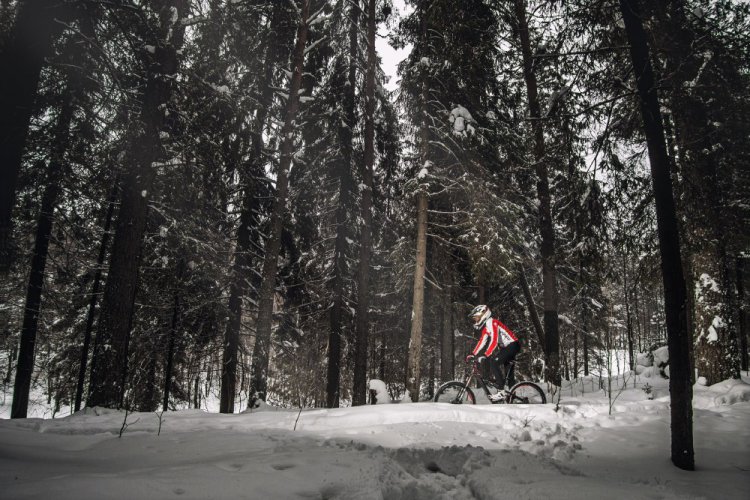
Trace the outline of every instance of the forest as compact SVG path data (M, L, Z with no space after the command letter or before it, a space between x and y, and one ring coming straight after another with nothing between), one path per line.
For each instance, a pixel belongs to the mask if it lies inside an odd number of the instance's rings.
M404 3L388 0L3 0L0 7L0 367L4 394L12 394L12 418L26 418L30 400L41 397L56 409L100 406L146 411L204 407L217 400L222 413L240 412L261 400L283 407L335 407L367 404L369 379L385 380L393 398L429 399L440 382L458 377L475 342L467 314L475 304L485 304L523 340L517 369L552 392L565 380L613 369L611 352L624 352L625 368L634 370L637 355L668 345L670 386L674 419L689 421L692 383L710 385L748 371L748 260L750 248L750 4L731 0L411 0ZM384 74L377 39L405 51L396 76Z

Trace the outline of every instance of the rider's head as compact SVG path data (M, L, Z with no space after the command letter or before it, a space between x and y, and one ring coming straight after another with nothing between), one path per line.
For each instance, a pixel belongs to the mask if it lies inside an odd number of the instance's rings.
M471 312L469 316L473 323L475 329L478 330L482 328L487 320L491 315L491 312L488 306L484 305L477 305Z

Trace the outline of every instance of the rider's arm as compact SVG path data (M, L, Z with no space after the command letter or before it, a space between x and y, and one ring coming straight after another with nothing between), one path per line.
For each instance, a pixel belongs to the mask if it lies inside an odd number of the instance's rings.
M492 325L488 325L484 330L487 334L488 339L487 348L485 352L485 357L490 357L494 352L498 346L499 336L499 331L493 320Z
M490 336L485 327L482 331L482 334L478 342L472 352L472 355L477 356L482 349L488 344L490 340Z

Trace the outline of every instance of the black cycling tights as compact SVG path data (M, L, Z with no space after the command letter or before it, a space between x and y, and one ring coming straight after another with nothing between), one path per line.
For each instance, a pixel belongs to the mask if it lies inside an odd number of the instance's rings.
M516 341L511 343L504 348L500 349L498 353L493 357L493 361L490 365L496 380L500 388L504 388L505 384L505 376L508 372L510 364L510 361L514 360L520 351L520 343ZM514 370L507 379L508 387L512 387L515 383Z

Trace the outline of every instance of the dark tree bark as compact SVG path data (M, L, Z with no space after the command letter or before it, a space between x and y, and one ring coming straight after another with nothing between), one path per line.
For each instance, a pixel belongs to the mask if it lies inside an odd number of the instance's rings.
M105 258L110 235L110 230L119 189L119 179L116 179L112 187L108 200L108 206L99 251L94 279L89 304L80 361L74 409L79 412L82 403L86 373L94 322L96 314L96 306L98 299ZM91 369L93 370L93 359Z
M276 192L272 209L269 234L266 243L259 300L258 315L256 323L256 340L253 355L253 367L251 377L251 398L259 398L265 401L267 396L267 380L270 357L270 346L273 323L273 305L275 293L281 237L286 208L286 201L288 194L288 175L293 153L297 112L299 105L299 95L304 67L305 49L308 32L308 20L310 13L310 0L301 0L300 17L293 56L293 65L286 107L286 116L281 132L280 160L277 173Z
M14 252L12 242L12 214L16 198L16 188L41 71L47 57L51 55L54 41L62 30L62 23L56 22L56 18L68 18L66 6L64 0L20 0L16 6L17 12L15 23L0 54L0 125L0 273L7 273L12 263Z
M578 377L579 369L579 335L577 330L574 330L573 335L573 377L574 379Z
M637 0L620 0L620 7L630 48L630 53L637 85L644 131L648 148L656 208L658 236L661 258L670 366L671 436L671 459L676 466L685 470L694 470L694 457L692 427L692 391L690 355L691 340L687 327L686 305L687 301L680 249L679 233L670 174L670 167L661 115L650 54Z
M741 356L741 370L745 371L749 371L748 340L748 333L747 328L749 311L747 301L745 294L745 263L746 257L738 257L736 260L736 276L738 300L740 305L739 310L739 318L738 322L739 330L739 336Z
M174 79L179 67L178 52L183 43L184 27L181 22L187 12L187 0L164 0L152 3L159 16L159 31L156 35L153 54L143 54L147 67L144 87L142 92L141 129L137 137L132 137L131 148L132 152L131 167L124 177L122 198L116 225L108 277L105 288L98 330L98 342L99 350L94 352L96 359L96 369L91 372L89 406L121 407L125 389L129 338L137 286L140 254L148 213L148 199L155 175L152 163L158 159L161 153L160 133L165 127L167 106L173 91ZM178 13L176 21L172 18L173 8Z
M559 332L557 275L555 253L555 237L551 209L551 197L549 184L548 163L538 95L537 79L534 70L534 61L531 49L530 35L526 15L525 0L515 0L515 10L522 55L530 118L534 135L534 155L537 180L537 196L539 203L539 224L541 239L541 249L544 306L544 342L543 346L546 359L546 377L549 382L559 386L561 382L559 356Z
M164 377L164 389L162 411L167 411L168 407L169 397L171 392L173 372L174 356L178 327L180 312L180 285L184 270L184 262L181 258L177 263L176 280L177 282L173 298L173 308L169 334Z
M14 388L14 394L11 413L11 418L26 418L34 363L35 344L42 299L42 294L50 237L53 225L55 209L60 191L66 152L68 148L71 120L73 115L73 90L69 87L66 92L60 114L55 128L53 149L47 175L47 180L42 199L27 290Z
M440 328L441 334L440 369L440 377L442 382L452 381L454 377L455 343L455 338L453 334L453 310L452 287L446 284L442 293L442 323Z
M329 334L326 394L326 403L328 408L339 407L340 389L342 328L345 299L345 281L348 273L347 256L349 233L349 217L354 180L352 175L353 163L353 133L356 122L355 107L355 97L358 56L359 0L350 0L349 17L349 57L347 65L341 65L340 71L347 70L347 78L343 94L343 117L338 133L341 144L341 157L337 162L337 174L339 185L338 204L336 212L336 237L334 246L333 277L331 281L333 294L333 302L330 314L330 330Z
M545 343L545 338L544 329L538 314L536 304L534 300L525 274L525 271L522 266L519 271L519 279L532 323L536 332L540 346L544 349Z
M237 232L232 281L228 306L229 316L225 333L221 380L220 413L233 413L235 396L243 303L243 299L250 287L252 267L251 253L254 242L258 240L258 223L256 218L260 208L260 198L256 178L260 178L263 165L264 144L263 135L273 95L272 81L274 68L278 61L279 51L276 45L277 40L274 35L279 23L281 8L281 4L276 4L272 13L270 27L271 33L266 43L263 75L259 85L260 100L251 137L252 157L245 166L243 174L243 200Z
M375 142L375 125L374 121L375 105L375 81L377 58L375 43L376 27L376 0L367 0L367 65L365 79L365 114L364 137L364 164L362 170L362 176L364 187L361 194L361 213L359 263L357 281L358 299L356 315L356 333L353 384L353 406L366 404L367 384L367 352L369 339L370 271L370 264L372 249L372 229L373 181Z
M406 374L406 387L413 402L418 402L420 393L422 340L423 334L424 298L424 280L426 268L427 252L427 223L429 199L428 186L420 185L416 194L417 216L417 230L412 312L410 338ZM421 121L419 129L419 159L425 167L430 164L430 160L428 104L429 98L428 75L422 75L420 94L420 107ZM420 35L423 46L428 47L428 31L426 11L427 7L426 1L418 6L423 11L420 17Z
M633 328L633 322L630 307L630 296L628 286L627 259L628 257L627 253L623 257L623 294L625 302L627 337L627 343L629 359L629 367L631 371L635 370L635 363L634 344L633 339L634 335Z
M670 94L675 140L680 170L682 207L678 207L687 228L681 235L684 273L688 289L694 290L701 295L688 294L688 331L700 334L695 348L696 367L699 375L706 377L709 385L731 378L739 379L741 361L736 313L738 308L732 247L733 232L727 221L732 218L727 212L727 186L722 186L720 169L722 165L712 153L716 142L710 122L715 120L728 121L726 116L718 117L715 109L723 107L715 99L715 90L706 96L705 91L690 89L692 81L697 81L705 64L701 55L695 53L701 43L687 18L684 1L666 2L661 0L656 7L661 27L666 33L665 61ZM703 286L699 277L709 275L716 285ZM716 340L711 339L708 332L711 328L716 334Z
M418 402L420 391L422 341L423 331L424 303L424 280L426 267L427 247L427 222L428 194L422 189L416 194L417 208L417 239L413 293L413 299L411 329L407 370L407 387L413 402Z

